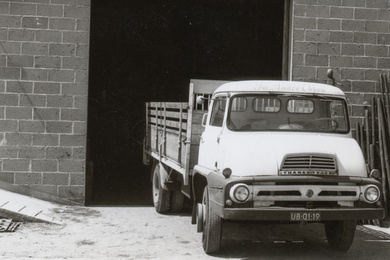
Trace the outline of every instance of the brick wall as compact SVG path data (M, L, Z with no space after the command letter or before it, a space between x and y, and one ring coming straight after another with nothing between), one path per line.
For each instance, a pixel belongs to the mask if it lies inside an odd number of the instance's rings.
M292 43L292 80L299 80L325 82L331 83L327 80L327 72L328 68L334 69L334 75L337 81L343 85L339 86L348 94L351 102L351 114L352 122L360 121L364 111L361 105L365 101L371 102L371 97L380 92L379 83L379 74L383 73L389 75L390 69L390 55L389 51L390 37L390 0L293 0Z
M88 63L90 8L90 0L0 0L0 183L5 187L17 187L21 190L29 190L36 194L47 194L55 198L63 198L83 203L85 186L86 123L87 113Z
M40 194L46 194L55 198L64 198L83 203L85 188L85 170L88 73L90 0L0 0L0 187L15 187ZM293 80L329 82L326 75L328 68L333 68L336 79L351 99L352 120L359 121L363 112L361 105L365 100L369 100L380 91L378 81L380 73L390 74L390 0L292 0L291 76Z

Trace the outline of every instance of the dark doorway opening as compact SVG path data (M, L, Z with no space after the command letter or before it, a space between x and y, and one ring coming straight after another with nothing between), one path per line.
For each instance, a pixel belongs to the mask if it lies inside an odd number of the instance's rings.
M93 0L91 10L91 30L88 123L86 203L90 205L151 205L151 193L150 174L147 167L142 165L142 144L145 113L144 101L186 101L188 97L188 86L191 78L200 79L230 80L253 79L281 79L283 71L284 29L285 0L250 0L246 1L228 0L178 0L156 1L132 0Z

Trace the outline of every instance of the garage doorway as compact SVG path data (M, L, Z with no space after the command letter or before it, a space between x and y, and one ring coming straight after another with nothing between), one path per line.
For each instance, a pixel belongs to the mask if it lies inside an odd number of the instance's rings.
M228 0L171 0L165 1L123 0L93 0L91 8L90 67L89 84L88 127L86 185L86 205L152 205L149 169L142 165L142 142L145 113L144 101L186 101L188 97L188 87L190 79L236 80L247 79L279 79L286 78L288 45L288 29L289 0L250 0L246 1Z

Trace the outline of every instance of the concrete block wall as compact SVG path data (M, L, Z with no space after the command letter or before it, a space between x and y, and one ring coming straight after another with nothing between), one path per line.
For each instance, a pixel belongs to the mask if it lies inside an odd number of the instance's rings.
M39 194L46 194L55 198L62 198L82 203L84 200L85 184L86 136L89 42L90 0L0 0L0 182L4 188L17 187L21 190L29 190Z
M292 0L292 39L291 74L293 80L325 82L331 83L327 78L327 70L330 68L334 69L334 75L341 88L348 94L351 104L350 108L352 123L360 122L365 110L361 106L365 100L370 102L372 97L380 93L379 80L379 74L389 75L390 71L390 0Z
M17 187L24 190L83 203L85 195L86 136L90 10L91 0L0 0L0 188ZM328 68L334 69L335 78L341 84L341 88L348 93L352 104L350 108L353 121L360 121L363 114L362 103L379 93L379 73L390 75L390 0L291 0L292 5L291 46L291 80L330 82L326 75Z

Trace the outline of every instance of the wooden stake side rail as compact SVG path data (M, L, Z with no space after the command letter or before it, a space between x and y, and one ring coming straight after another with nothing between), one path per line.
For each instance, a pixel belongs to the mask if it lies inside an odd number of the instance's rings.
M188 102L152 102L146 103L146 135L144 141L144 164L150 163L150 156L168 166L183 175L183 185L190 185L189 181L193 168L198 162L198 158L200 137L205 128L202 125L203 114L207 113L209 103L213 93L217 88L228 81L205 80L191 79L189 87L189 95ZM202 97L207 100L202 104L197 104L197 97Z
M183 173L185 169L185 161L183 161L186 152L185 145L187 134L188 103L182 102L151 102L146 103L147 131L147 136L145 145L147 150L149 150L152 156L156 157L160 160L168 160L172 163L176 164L175 170L178 170Z
M390 85L387 75L381 73L379 81L381 92L377 97L372 97L371 104L367 104L365 108L365 117L361 124L359 123L356 124L356 139L360 146L365 157L367 166L369 170L375 169L379 169L381 173L381 182L383 191L383 195L385 204L386 220L389 220L390 216L390 134ZM381 222L376 220L368 220L368 224L375 224L380 225Z

